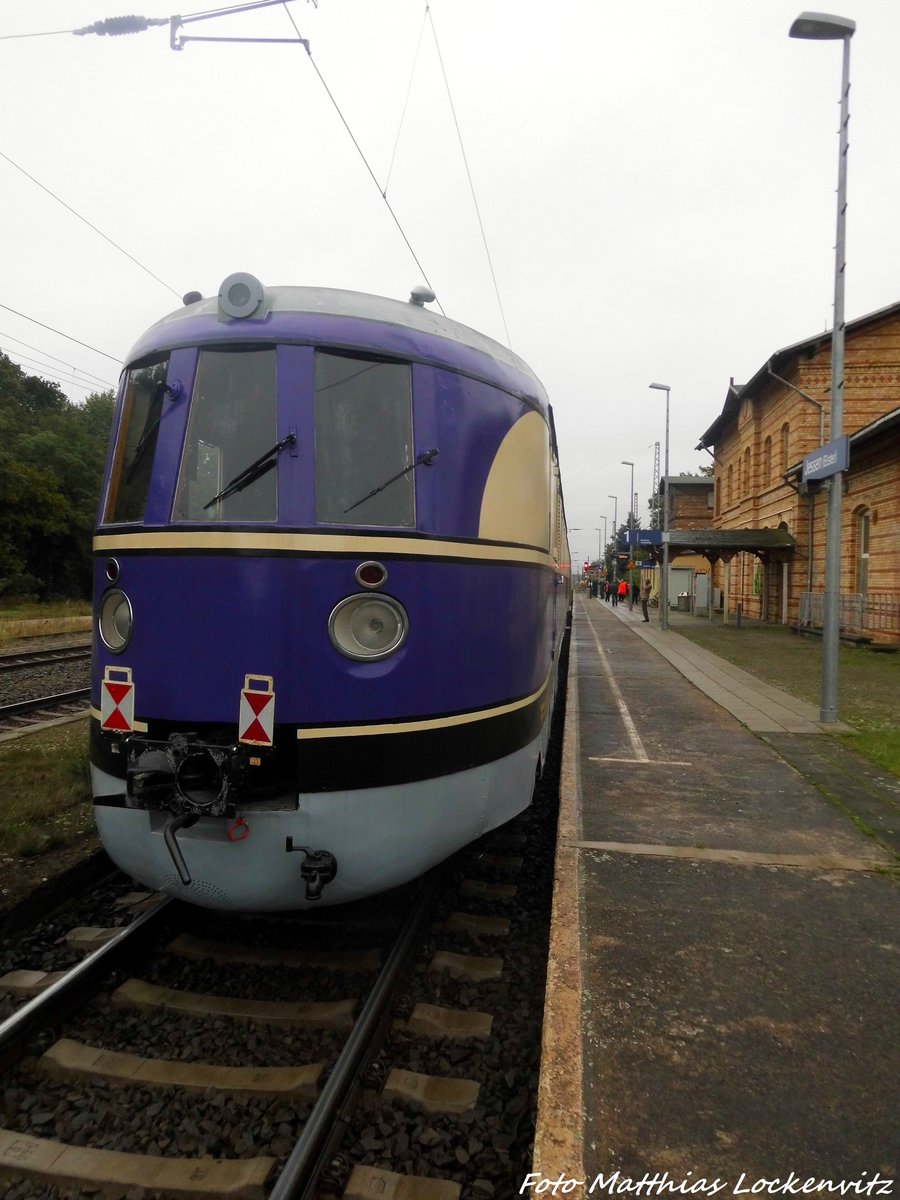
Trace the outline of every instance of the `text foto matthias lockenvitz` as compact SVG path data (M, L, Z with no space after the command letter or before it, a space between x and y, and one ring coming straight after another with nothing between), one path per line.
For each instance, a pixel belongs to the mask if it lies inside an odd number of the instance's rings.
M691 1171L682 1180L671 1176L668 1172L652 1174L646 1173L641 1177L626 1176L616 1171L608 1175L598 1174L592 1178L568 1177L562 1174L555 1178L534 1172L528 1174L519 1189L519 1195L544 1196L580 1196L593 1195L659 1197L675 1195L715 1196L724 1193L731 1196L890 1196L894 1195L894 1179L883 1177L879 1172L862 1172L858 1179L824 1179L818 1176L808 1177L791 1171L786 1177L766 1178L753 1178L742 1172L735 1182L723 1179L694 1178Z

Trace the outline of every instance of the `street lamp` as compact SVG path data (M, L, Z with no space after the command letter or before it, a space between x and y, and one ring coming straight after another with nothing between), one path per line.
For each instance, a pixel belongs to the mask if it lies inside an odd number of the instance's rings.
M623 458L622 463L622 467L631 467L631 490L629 493L629 504L631 511L629 512L628 525L629 529L634 528L636 514L635 509L635 464L628 461L628 458Z
M845 326L844 313L847 169L849 104L849 74L850 40L856 27L852 19L820 13L804 12L797 17L790 29L790 37L813 40L839 40L843 43L837 210L834 282L834 307L831 366L830 440L834 441L843 435L844 355ZM820 705L820 722L827 723L837 722L838 664L840 625L841 547L841 508L843 473L839 471L831 477L827 508L825 568L825 584Z
M632 518L636 515L634 512L634 490L633 486L634 480L634 463L626 460L621 460L621 465L628 465L631 469L631 484L629 496L630 498L629 502L631 510L630 513L630 518ZM629 519L629 528L632 527L633 522Z
M614 499L614 533L613 537L614 547L614 554L613 558L614 568L614 580L618 580L618 566L615 552L618 548L617 543L617 505L618 501L616 496L608 493L608 498Z
M605 541L607 526L607 519L605 515L600 515L598 519L602 520L604 523L602 527L586 527L603 535ZM603 560L603 543L598 537L598 574ZM582 531L586 531L585 527L567 527L567 532L571 533Z
M628 523L629 567L633 561L631 532L634 524L634 492L633 488L634 478L634 463L626 460L621 460L622 465L628 465L631 469L631 481L629 497L629 505L630 509ZM633 577L629 571L629 576L628 580L629 586L628 595L629 611L633 610Z
M663 484L665 491L662 519L663 542L662 557L662 576L660 588L660 630L668 630L668 596L669 552L668 538L669 526L669 488L668 484L669 464L669 412L670 386L659 383L650 383L649 388L666 392L665 440Z

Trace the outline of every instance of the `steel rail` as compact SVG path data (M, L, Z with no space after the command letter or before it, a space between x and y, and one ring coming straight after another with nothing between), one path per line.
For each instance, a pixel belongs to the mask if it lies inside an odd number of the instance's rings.
M391 1019L395 997L403 979L408 961L431 914L435 899L458 860L457 856L430 870L423 878L412 909L389 955L373 988L281 1174L269 1196L269 1200L313 1200L320 1176L344 1133L361 1076L380 1047L379 1041L385 1024Z
M27 651L0 655L0 671L7 671L43 665L52 665L65 662L76 661L89 658L91 653L91 648L89 644L81 646L64 647L34 651Z
M0 1072L6 1071L23 1056L32 1037L42 1029L60 1023L95 992L97 979L120 965L143 947L171 917L172 898L164 897L156 906L135 918L108 942L91 953L46 990L24 1004L0 1025Z
M17 702L0 706L0 721L26 713L44 708L52 708L76 702L90 696L90 688L84 688L35 699Z

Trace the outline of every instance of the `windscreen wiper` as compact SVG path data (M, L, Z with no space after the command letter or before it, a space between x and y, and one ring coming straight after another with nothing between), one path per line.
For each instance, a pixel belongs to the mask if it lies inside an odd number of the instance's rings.
M160 404L160 410L156 418L144 431L134 449L132 460L126 471L125 479L126 483L130 483L134 477L141 462L149 446L153 434L157 430L166 411L161 405L166 393L170 394L171 399L177 399L181 394L180 385L170 385L161 380L156 387L148 409L148 416L156 404Z
M411 472L421 465L430 466L439 453L438 448L432 448L422 454L411 464L344 510L344 514L348 513L386 489L390 485Z
M296 444L296 437L295 433L289 433L285 438L278 442L269 450L232 479L227 485L204 506L204 511L229 496L242 490L275 466L278 453L286 446Z

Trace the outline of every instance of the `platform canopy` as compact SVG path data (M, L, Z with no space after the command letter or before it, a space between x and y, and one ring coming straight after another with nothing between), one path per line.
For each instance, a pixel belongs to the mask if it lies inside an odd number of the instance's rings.
M778 528L744 529L714 529L672 529L668 535L670 555L693 552L701 555L712 563L721 560L727 562L738 553L744 552L756 554L762 561L783 561L790 557L795 547L795 539L787 530Z

